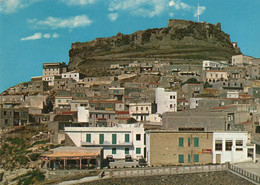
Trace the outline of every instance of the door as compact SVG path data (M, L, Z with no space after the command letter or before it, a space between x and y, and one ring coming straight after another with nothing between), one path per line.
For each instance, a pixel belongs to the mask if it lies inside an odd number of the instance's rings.
M216 154L216 162L217 164L221 164L221 154Z

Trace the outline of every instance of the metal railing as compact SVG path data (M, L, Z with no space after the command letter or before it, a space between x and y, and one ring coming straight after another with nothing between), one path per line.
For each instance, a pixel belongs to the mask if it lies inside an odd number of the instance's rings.
M231 164L229 164L228 167L229 170L234 172L244 177L245 177L258 184L260 184L260 174L258 175L252 173L243 169L238 167Z

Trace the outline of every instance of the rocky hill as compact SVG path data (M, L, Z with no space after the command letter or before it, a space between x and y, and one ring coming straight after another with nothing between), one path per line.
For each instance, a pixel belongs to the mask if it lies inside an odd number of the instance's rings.
M72 44L72 47L69 52L70 57L69 66L70 70L76 70L86 74L87 75L91 75L101 73L105 74L106 67L113 63L118 63L123 62L125 63L136 60L143 61L161 60L190 59L199 60L203 59L220 60L230 60L232 55L239 54L241 53L239 48L233 47L229 35L222 31L220 23L215 25L208 23L200 23L183 20L169 20L168 27L150 29L143 31L138 31L130 35L124 35L119 33L115 36L107 38L98 38L92 41L81 43L77 42Z

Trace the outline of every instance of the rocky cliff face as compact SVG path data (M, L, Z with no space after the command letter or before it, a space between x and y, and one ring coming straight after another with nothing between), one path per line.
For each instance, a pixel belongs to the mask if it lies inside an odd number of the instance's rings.
M241 53L239 48L234 48L230 40L229 35L221 31L221 26L219 23L215 25L207 23L200 23L183 20L169 20L168 27L144 30L146 31L138 31L130 35L124 35L119 33L115 36L107 38L98 38L92 41L81 43L77 42L72 44L72 48L69 52L70 57L69 66L70 70L75 69L86 74L89 74L89 69L99 68L99 71L105 70L105 67L112 63L124 62L136 60L152 60L155 58L159 60L186 59L193 59L230 60L232 55L239 54Z

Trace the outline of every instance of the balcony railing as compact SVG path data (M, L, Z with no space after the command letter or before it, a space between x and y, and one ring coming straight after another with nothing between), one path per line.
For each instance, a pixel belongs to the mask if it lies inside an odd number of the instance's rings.
M133 146L133 142L132 141L128 142L117 142L116 144L112 144L112 142L106 141L103 142L103 144L100 144L100 143L96 141L90 142L81 141L81 146Z

